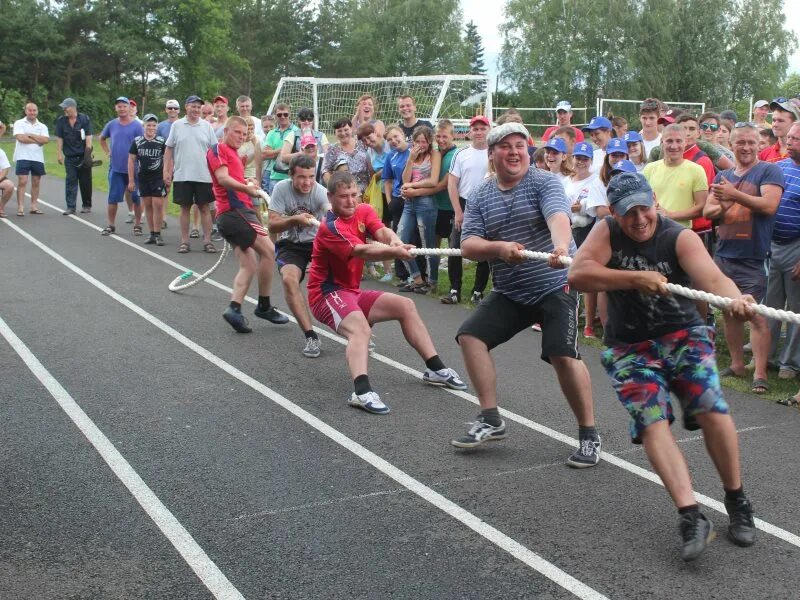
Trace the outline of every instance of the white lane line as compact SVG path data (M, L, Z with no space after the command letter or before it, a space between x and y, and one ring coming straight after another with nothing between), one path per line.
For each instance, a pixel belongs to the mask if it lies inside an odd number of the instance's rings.
M185 336L156 317L98 280L8 220L3 221L44 252L86 281L209 362L280 406L401 485L466 526L545 577L582 599L602 600L606 597L567 573L499 530L414 478L329 425L267 386L243 372Z
M0 333L10 344L33 374L39 380L129 491L208 589L216 598L235 600L244 598L188 532L147 485L111 442L87 415L67 391L51 374L0 316Z
M550 438L573 447L578 446L578 440L504 408L499 408L500 414L509 420L540 433ZM653 472L627 461L615 454L604 450L602 460L649 481L663 487L661 479ZM788 543L800 548L800 536L757 518L754 522L758 528ZM412 376L417 379L422 377L422 372L374 351L370 356L376 360ZM147 254L158 260L176 268L182 272L190 269L119 236L111 236L118 241ZM723 503L699 492L695 491L695 497L698 503L727 516ZM479 406L478 398L467 392L442 388L446 392L464 399ZM346 340L326 329L314 327L318 334L346 346ZM208 277L204 282L212 286L230 293L232 289ZM101 232L101 228L72 214L71 218ZM39 203L59 211L55 206L39 199ZM247 295L245 300L252 304L257 304L257 300ZM291 314L286 314L293 323L297 322Z
M634 445L632 448L614 453L617 457L624 454L640 453L644 453L644 447L641 445ZM675 442L679 444L690 443L700 441L704 441L704 437L701 435L678 439ZM770 426L752 426L740 429L736 429L737 434L770 428Z

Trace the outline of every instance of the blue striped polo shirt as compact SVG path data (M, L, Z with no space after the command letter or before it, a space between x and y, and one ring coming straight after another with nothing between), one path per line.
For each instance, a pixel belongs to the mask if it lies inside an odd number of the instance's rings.
M775 219L772 241L780 245L789 243L800 238L800 165L790 158L776 163L783 172L784 176L784 190Z
M499 189L495 178L486 179L473 193L466 205L461 241L476 236L491 241L519 242L527 250L548 253L554 251L547 219L560 212L570 217L570 206L561 183L554 174L530 167L524 178L514 188L504 191ZM498 259L490 261L494 290L506 296L513 301L528 305L536 304L546 295L567 285L567 269L551 269L546 261L532 260L516 264L510 264ZM570 241L569 255L573 255L576 250L575 241Z

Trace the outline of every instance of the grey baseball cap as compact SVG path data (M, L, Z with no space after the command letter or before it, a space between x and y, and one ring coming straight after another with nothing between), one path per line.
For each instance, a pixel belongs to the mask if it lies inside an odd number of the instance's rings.
M652 207L654 203L653 191L643 174L624 172L611 178L607 190L607 197L609 204L618 215L624 216L631 207L638 206Z
M155 114L151 113L147 113L149 114L144 115L142 121L145 122L151 121L158 122L158 118Z
M59 105L62 109L65 109L69 107L77 107L77 103L76 100L70 97L66 97Z
M523 136L527 140L530 135L528 131L522 124L518 123L509 122L491 129L487 137L487 143L490 147L502 141L506 137L513 134L518 134Z

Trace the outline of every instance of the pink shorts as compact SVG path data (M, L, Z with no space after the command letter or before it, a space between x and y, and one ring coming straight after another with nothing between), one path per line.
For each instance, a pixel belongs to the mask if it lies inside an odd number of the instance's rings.
M337 331L340 324L346 316L355 311L361 311L368 319L371 308L377 300L384 292L373 290L340 290L323 295L322 299L313 304L310 308L313 315L318 321Z

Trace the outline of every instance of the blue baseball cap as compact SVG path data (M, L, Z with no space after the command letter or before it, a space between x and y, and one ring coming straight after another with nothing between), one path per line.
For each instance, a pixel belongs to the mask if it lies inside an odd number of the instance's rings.
M611 177L621 173L636 173L637 171L636 167L632 161L628 160L621 160L612 165L612 168L610 172Z
M196 95L190 95L185 99L185 104L198 103L203 103L203 99L200 97Z
M562 138L558 137L551 137L545 145L544 147L565 154L567 153L567 147L565 142Z
M621 138L611 138L606 147L606 154L619 153L623 153L626 155L628 154L628 150L627 143Z
M119 96L121 97L117 97L115 101L115 104L120 103L130 104L130 102L128 98L123 96Z
M594 151L592 145L586 142L581 142L576 144L573 148L573 156L583 156L592 159L594 155L593 153Z
M624 139L626 143L642 142L643 140L639 132L633 131L629 131L625 133L622 139Z
M588 125L582 127L583 131L589 131L599 129L606 129L611 130L612 126L611 122L607 118L600 116L596 116L591 119Z
M607 190L607 197L609 204L618 215L624 216L630 208L637 206L652 207L654 203L653 191L643 174L624 172L611 178Z

